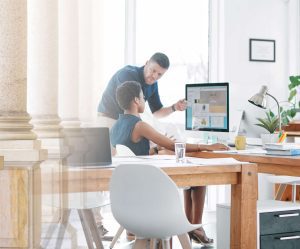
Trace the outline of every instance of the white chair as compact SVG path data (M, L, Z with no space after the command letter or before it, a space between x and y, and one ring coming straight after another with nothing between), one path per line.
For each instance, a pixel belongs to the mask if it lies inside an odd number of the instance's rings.
M126 146L121 144L117 144L116 147L117 156L135 156L135 154L130 148Z
M112 214L119 224L126 229L136 235L135 249L144 247L148 239L162 239L163 248L169 248L169 241L172 236L177 235L183 248L186 249L191 249L191 244L187 233L200 227L202 224L190 224L186 217L176 184L160 168L150 165L131 165L127 164L118 166L113 173L110 184L110 194Z
M287 185L292 185L292 201L295 202L296 202L296 198L297 190L296 192L297 186L298 185L300 185L300 177L289 176L279 175L271 175L273 176L268 176L267 180L273 183L281 185L278 190L275 196L276 201L277 200L281 200L281 198Z

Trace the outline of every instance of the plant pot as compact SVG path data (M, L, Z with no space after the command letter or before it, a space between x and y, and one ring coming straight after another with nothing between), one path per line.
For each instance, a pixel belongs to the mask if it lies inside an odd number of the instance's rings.
M274 134L261 134L262 144L264 147L265 143L274 143L278 142L278 134L276 133L272 133Z

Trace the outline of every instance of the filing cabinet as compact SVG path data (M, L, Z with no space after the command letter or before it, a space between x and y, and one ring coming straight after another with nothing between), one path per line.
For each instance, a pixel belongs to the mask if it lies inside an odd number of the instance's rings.
M257 201L257 239L257 249L300 249L300 204L295 203L271 200ZM217 204L217 249L230 249L230 204Z
M286 248L293 249L300 248L300 206L294 206L289 202L284 202L281 206L279 202L274 201L274 206L270 207L269 205L269 210L259 210L259 231L260 249L288 249ZM283 205L286 205L285 209ZM279 205L282 208L278 208Z

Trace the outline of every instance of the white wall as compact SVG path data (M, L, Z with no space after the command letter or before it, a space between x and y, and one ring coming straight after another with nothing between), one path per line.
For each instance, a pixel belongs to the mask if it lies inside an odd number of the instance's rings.
M289 22L292 16L299 15L299 9L290 9L288 5L295 4L295 0L229 0L223 0L224 7L223 11L224 19L220 31L223 32L223 40L222 49L224 62L223 67L220 71L222 74L219 80L230 82L230 109L245 109L245 119L243 120L241 129L245 129L248 136L257 136L263 131L255 125L257 116L264 116L264 110L250 104L247 100L259 90L261 85L266 85L270 88L270 93L276 97L279 101L283 101L287 100L288 92L289 75L299 73L299 68L297 73L292 71L296 68L288 63L298 63L299 59L295 60L289 60L290 49L295 49L290 46L289 31ZM249 61L249 38L270 39L276 40L276 62L257 62ZM275 107L273 110L276 111L275 103L272 99L269 99L269 107ZM299 21L297 25L293 24L296 32L299 27ZM297 41L294 36L294 42L299 44L299 36ZM294 50L291 54L295 54Z

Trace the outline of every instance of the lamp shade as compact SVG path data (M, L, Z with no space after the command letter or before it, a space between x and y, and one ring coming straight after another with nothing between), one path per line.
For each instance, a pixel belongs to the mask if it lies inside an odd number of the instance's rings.
M258 93L251 97L248 101L253 104L259 107L266 109L266 97L268 89L267 86L263 85Z

